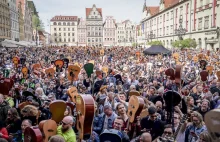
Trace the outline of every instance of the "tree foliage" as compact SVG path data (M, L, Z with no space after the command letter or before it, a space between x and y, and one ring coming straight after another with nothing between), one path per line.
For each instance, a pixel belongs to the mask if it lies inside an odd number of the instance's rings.
M152 41L147 43L149 44L147 45L162 45L164 44L160 41Z
M195 40L188 38L189 39L179 40L178 40L172 43L173 48L174 47L181 48L196 48L197 44Z
M37 15L33 15L32 18L32 24L33 28L39 30L44 31L44 24L43 23Z

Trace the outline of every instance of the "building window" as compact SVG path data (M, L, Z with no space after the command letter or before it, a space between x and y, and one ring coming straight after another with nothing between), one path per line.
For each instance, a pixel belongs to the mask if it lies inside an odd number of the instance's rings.
M63 31L66 31L66 28L64 28Z
M60 37L60 42L62 42L62 39Z
M74 28L72 28L72 31L74 31Z
M171 11L171 15L170 18L172 21L173 17L173 11Z
M68 33L68 36L70 36L70 33Z
M180 9L180 15L183 15L183 6L181 6Z
M59 31L61 31L61 28L59 28Z
M70 42L70 38L69 37L68 42Z
M61 22L59 22L58 25L61 25Z
M66 24L67 23L63 22L63 25L66 26Z
M56 28L54 28L54 31L56 31Z
M205 17L204 28L207 29L209 28L209 16L207 16Z
M55 38L55 42L57 42L57 38Z
M55 23L54 21L53 25L57 25L56 21Z
M59 33L59 36L61 36L61 33Z
M169 19L169 11L167 14L167 22Z
M88 42L90 42L90 38L88 38Z
M70 28L68 28L68 31L70 31Z
M75 42L75 39L73 37L72 42Z
M74 36L74 33L72 33L72 36Z
M66 38L64 38L64 42L66 42Z
M201 30L202 28L202 18L199 18L198 21L198 30Z
M64 33L64 36L66 36L66 33Z
M56 35L58 34L54 33L55 36L58 36Z
M203 0L200 0L200 7L204 6L203 5Z

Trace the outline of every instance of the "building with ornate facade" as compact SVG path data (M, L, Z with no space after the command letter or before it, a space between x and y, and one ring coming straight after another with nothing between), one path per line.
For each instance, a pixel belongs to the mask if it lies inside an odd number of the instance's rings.
M18 10L16 4L16 0L8 0L9 7L10 11L11 27L11 40L14 40L19 41L19 25L18 16L19 18L18 14Z
M107 16L103 25L103 45L106 46L112 46L116 45L115 33L116 31L116 22L114 18L112 17L114 16Z
M195 40L197 44L197 48L203 48L210 49L219 48L218 39L218 35L217 29L220 25L220 6L219 8L220 0L161 0L159 6L154 7L146 6L146 1L143 8L142 23L143 31L146 41L153 40L157 40L162 41L165 47L172 48L171 42L178 40L182 37L183 39L190 38Z
M19 39L20 41L24 41L24 17L22 11L23 11L22 8L21 2L19 2L17 6L18 8L18 14L19 28Z
M78 32L78 45L81 46L86 46L86 40L87 42L86 36L87 32L86 31L86 22L83 18L79 18L78 21L77 34Z
M60 46L66 45L69 46L76 46L77 44L77 27L78 17L76 16L54 16L50 21L50 32L52 37L52 42L55 43Z
M18 6L20 2L21 6L21 10L23 15L24 23L24 40L26 41L30 41L28 42L32 41L33 30L32 25L32 12L28 5L28 4L27 0L17 0L17 6Z
M8 1L6 0L0 0L0 42L6 39L10 39L11 37L11 31L10 18L11 20L10 15L10 10L8 5Z
M132 44L136 42L136 25L134 24L129 20L125 20L125 21L116 24L116 37L117 45L122 46L132 46Z
M87 41L87 45L89 46L102 47L103 45L103 24L102 9L100 8L96 8L96 7L95 3L92 8L86 8L86 21Z

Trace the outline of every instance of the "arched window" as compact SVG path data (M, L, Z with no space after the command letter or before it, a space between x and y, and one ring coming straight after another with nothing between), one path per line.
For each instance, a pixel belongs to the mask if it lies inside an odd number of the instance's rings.
M67 23L63 22L63 25L66 26L66 24Z
M57 23L55 22L52 24L57 25Z
M61 25L61 22L59 22L58 25Z
M67 25L70 26L70 23L68 21Z
M75 24L73 21L72 23L73 27Z

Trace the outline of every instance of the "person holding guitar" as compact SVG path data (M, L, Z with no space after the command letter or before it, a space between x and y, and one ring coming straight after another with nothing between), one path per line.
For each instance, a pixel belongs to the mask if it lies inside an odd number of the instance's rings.
M63 124L59 126L58 126L57 130L57 134L61 136L65 139L65 142L76 142L76 135L72 128L73 122L73 118L71 116L67 116L65 117L64 117L61 123Z

